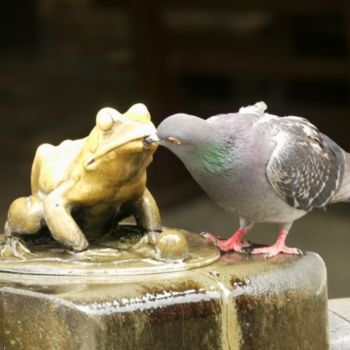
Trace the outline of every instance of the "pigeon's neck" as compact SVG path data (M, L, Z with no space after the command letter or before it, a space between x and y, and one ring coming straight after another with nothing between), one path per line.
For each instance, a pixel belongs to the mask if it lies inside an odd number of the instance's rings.
M222 142L216 140L209 143L204 147L199 148L195 151L194 160L195 166L200 170L214 174L218 174L224 172L232 167L232 163L230 160L229 152L227 152Z

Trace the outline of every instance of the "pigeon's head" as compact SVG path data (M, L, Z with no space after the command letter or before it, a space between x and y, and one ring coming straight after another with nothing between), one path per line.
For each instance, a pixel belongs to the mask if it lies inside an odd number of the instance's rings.
M175 114L164 119L158 127L156 135L161 145L165 146L176 154L187 152L198 148L209 142L212 137L213 131L211 126L204 120L198 117L186 114Z
M199 171L203 171L217 174L226 169L231 167L230 160L226 155L225 147L222 143L222 128L209 120L205 120L195 116L184 114L175 114L164 119L158 127L155 135L148 137L164 146L174 153L182 161L192 174Z

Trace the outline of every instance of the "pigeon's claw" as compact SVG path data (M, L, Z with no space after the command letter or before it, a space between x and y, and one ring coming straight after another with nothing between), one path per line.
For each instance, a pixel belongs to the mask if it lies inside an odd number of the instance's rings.
M301 255L303 254L301 250L296 248L291 248L284 245L285 246L278 246L274 244L274 245L266 247L256 248L251 251L251 254L265 254L267 258L269 258L275 256L280 253L290 254L295 255Z
M277 240L273 245L265 247L257 248L253 248L255 249L251 250L251 254L265 254L267 258L275 256L280 253L290 254L295 255L301 255L303 254L301 250L300 249L287 247L285 244L286 236L287 238L288 231L284 229L282 229L279 233L278 239Z
M245 253L245 248L250 247L251 243L245 240L242 240L242 237L245 233L244 228L241 228L230 238L226 240L224 239L220 239L209 233L203 233L200 235L219 248L220 251L225 252L229 251L233 251L241 253Z

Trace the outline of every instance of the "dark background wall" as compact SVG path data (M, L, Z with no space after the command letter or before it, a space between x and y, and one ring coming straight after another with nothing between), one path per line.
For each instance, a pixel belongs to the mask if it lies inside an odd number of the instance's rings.
M9 202L17 196L29 193L29 178L31 163L36 147L43 142L59 143L62 139L84 137L93 126L96 113L100 107L111 106L123 112L133 103L142 101L148 106L156 125L169 114L182 111L205 117L218 113L236 111L241 106L265 100L271 113L283 115L291 114L307 117L342 146L350 151L349 87L350 61L350 3L345 0L315 0L286 2L274 0L217 0L118 1L107 0L11 0L0 3L0 141L3 151L0 179L1 183L0 218L4 220ZM165 150L158 150L149 172L149 185L170 223L173 219L168 214L177 205L201 193L201 191L174 156ZM197 215L208 217L206 210L210 210L207 227L211 230L215 215L211 206ZM199 229L192 221L179 218L176 225ZM344 283L340 293L350 293L349 277ZM328 245L318 249L326 255L333 239L329 238ZM196 211L198 202L188 202L187 209Z

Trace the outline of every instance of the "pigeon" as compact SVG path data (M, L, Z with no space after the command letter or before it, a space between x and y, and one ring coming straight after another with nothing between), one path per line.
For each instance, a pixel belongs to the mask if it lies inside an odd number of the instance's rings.
M209 196L223 209L239 218L239 228L228 240L220 239L208 233L204 236L222 251L233 251L241 253L264 254L269 258L280 253L293 254L302 254L300 249L287 247L285 241L294 221L300 218L315 208L321 208L332 203L350 201L350 155L305 118L294 116L281 117L266 113L267 105L263 102L259 102L254 105L242 108L236 113L220 114L205 120L196 116L181 113L172 115L163 120L158 127L154 140L167 148L180 159L193 177ZM272 245L252 248L249 242L243 239L246 233L252 229L255 223L272 223L277 225L279 229L277 241Z

